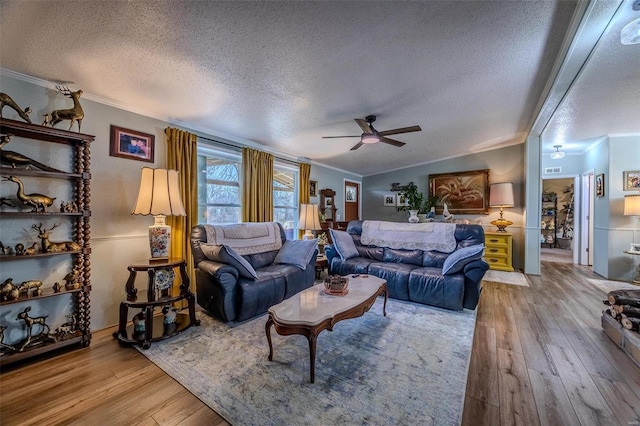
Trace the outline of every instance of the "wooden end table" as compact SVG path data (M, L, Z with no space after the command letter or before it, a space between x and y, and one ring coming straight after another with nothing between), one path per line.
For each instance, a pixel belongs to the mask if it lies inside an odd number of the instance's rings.
M318 280L321 276L321 274L328 265L328 260L326 256L327 255L322 254L317 256L315 265L316 277Z
M195 311L195 296L190 290L190 281L186 271L186 263L184 259L172 258L162 261L149 261L128 265L130 274L125 287L127 298L121 302L120 306L118 331L113 333L113 337L117 339L122 343L137 344L148 350L152 342L161 340L177 335L193 325L199 326L201 321L196 318ZM154 309L173 304L182 300L186 300L188 305L188 314L178 312L174 323L165 325L163 316L154 316ZM127 326L128 308L137 308L144 312L144 331L136 332L133 324ZM147 289L139 292L135 285L137 272L148 272L148 278ZM175 268L178 269L181 282L178 295L172 296L171 292Z
M310 358L310 382L314 384L315 376L315 364L317 336L325 329L332 331L335 324L340 321L359 317L369 310L378 296L384 294L383 316L386 316L386 305L388 298L386 281L375 276L361 276L355 277L349 276L348 294L342 296L328 295L324 293L324 284L319 284L309 288L274 306L269 309L265 330L269 346L269 361L273 361L273 349L270 331L272 324L279 335L289 335L298 334L306 336L309 342Z

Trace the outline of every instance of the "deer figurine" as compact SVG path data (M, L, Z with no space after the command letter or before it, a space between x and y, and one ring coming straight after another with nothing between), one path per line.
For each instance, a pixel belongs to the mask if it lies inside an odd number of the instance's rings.
M46 320L47 316L34 317L30 317L28 313L31 309L29 305L22 312L18 313L16 320L23 320L27 328L27 338L23 340L18 348L19 353L32 342L32 338L40 339L47 336L49 334L50 330L49 326L46 324ZM34 336L32 333L34 325L40 325L42 328L41 332Z
M41 240L42 252L45 253L55 253L67 251L75 251L80 250L81 246L73 241L53 242L49 241L49 232L61 225L59 224L54 224L52 228L48 229L43 227L42 223L37 225L33 224L31 228L38 231L38 236Z
M10 107L14 109L22 119L23 118L27 123L32 124L30 117L28 115L31 111L30 107L25 108L24 110L20 108L12 98L8 95L4 93L0 93L0 118L2 118L2 110L5 105Z
M58 123L64 120L70 120L69 131L75 122L78 121L78 133L81 129L81 123L84 117L84 113L79 101L79 99L84 92L80 90L73 92L66 86L56 86L56 87L60 93L71 98L74 104L73 108L67 109L56 110L51 113L50 122L51 127L53 127Z
M7 176L2 180L8 181L12 181L18 185L18 190L16 195L19 201L24 205L32 206L33 208L32 212L40 212L38 211L46 212L47 207L53 205L55 199L45 195L36 193L30 194L25 194L24 189L24 185L22 181L15 176Z

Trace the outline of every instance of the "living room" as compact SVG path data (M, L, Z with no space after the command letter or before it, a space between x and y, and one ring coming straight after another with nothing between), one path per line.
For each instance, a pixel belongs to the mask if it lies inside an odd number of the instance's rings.
M604 175L606 189L603 197L595 198L595 234L593 271L604 279L630 281L634 272L634 258L623 254L630 242L638 242L638 232L633 218L622 215L624 192L621 181L623 172L636 169L640 161L638 129L632 129L637 123L630 123L624 130L608 129L588 144L567 155L563 160L550 160L554 137L540 130L537 143L533 133L512 137L516 132L504 132L510 136L491 144L488 135L482 135L473 148L466 148L463 154L410 163L401 158L401 166L393 166L392 157L384 158L386 151L368 151L364 160L368 169L350 169L348 151L355 141L344 141L342 153L310 156L311 168L310 179L318 183L318 189L329 188L336 190L335 201L340 213L344 211L345 199L343 188L345 180L361 184L361 218L402 222L407 214L382 204L383 196L391 191L391 184L415 182L424 193L428 193L428 178L432 174L490 169L491 182L513 182L516 206L505 209L505 217L514 223L508 228L513 235L513 266L533 275L540 274L539 249L539 207L541 190L539 181L546 167L562 166L562 177L581 177L584 172L592 169ZM46 68L31 74L10 66L8 59L16 55L3 52L3 68L0 76L3 93L7 93L23 107L29 106L34 110L30 117L39 124L42 115L55 109L67 107L70 102L55 90L55 83L86 91L81 100L85 115L81 132L97 136L91 147L92 223L91 252L92 261L91 330L100 330L118 323L118 309L129 273L126 268L132 261L147 258L149 249L146 229L151 223L151 218L130 215L137 198L141 166L165 167L167 154L165 128L178 127L198 134L203 147L211 148L206 139L270 150L287 165L303 162L298 155L289 155L287 149L274 149L263 143L269 136L242 137L226 129L217 133L204 130L202 115L215 115L216 109L192 112L193 122L184 117L173 120L163 119L164 112L154 113L154 105L136 105L133 98L105 100L106 96L87 89L96 65L86 58L66 57L62 50L59 54L60 60L80 64L86 69L84 76L53 75ZM359 133L353 118L379 111L378 128L383 129L419 124L427 131L424 121L414 121L393 110L403 111L400 106L387 107L384 101L370 100L376 111L362 110L340 114L334 109L321 112L327 123L321 134L326 136ZM153 135L155 139L155 161L151 164L109 156L112 125ZM492 208L489 215L457 215L474 223L480 221L487 231L491 229L490 222L498 218L498 209ZM555 61L546 60L547 72L536 87L542 89ZM223 98L230 95L222 88L212 96L219 108ZM417 134L397 138L410 144L424 141ZM20 120L9 108L4 108L4 118ZM156 90L173 96L179 89L163 87ZM542 127L551 130L559 119L555 116ZM342 157L342 166L336 166L328 160L333 156ZM13 197L16 187L3 184L7 194ZM56 152L46 152L42 158L56 160ZM93 54L98 55L103 46L95 41ZM3 41L7 35L6 14L3 20ZM182 99L179 105L190 111L189 102ZM563 41L561 37L553 47L559 52ZM308 143L320 146L325 142L318 138ZM536 129L534 116L525 119ZM56 269L55 280L61 280L62 271ZM532 95L526 102L534 104L539 100ZM311 197L310 203L319 203L319 197ZM330 128L329 123L338 121L340 126ZM287 102L306 102L291 97ZM397 114L393 122L384 121ZM66 130L66 123L56 126ZM287 126L276 122L273 127ZM526 215L529 209L537 214ZM465 120L457 119L458 126Z

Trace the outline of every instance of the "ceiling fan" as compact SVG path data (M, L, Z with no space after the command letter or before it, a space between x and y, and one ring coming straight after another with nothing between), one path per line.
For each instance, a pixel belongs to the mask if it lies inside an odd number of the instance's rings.
M373 127L372 123L376 121L376 115L370 115L362 119L358 118L354 119L363 132L361 135L337 136L326 136L322 138L334 138L361 137L360 142L351 148L351 150L355 150L364 144L374 144L380 142L386 143L398 147L402 147L406 143L385 137L391 135L405 133L421 131L420 126L413 126L383 131L378 131Z

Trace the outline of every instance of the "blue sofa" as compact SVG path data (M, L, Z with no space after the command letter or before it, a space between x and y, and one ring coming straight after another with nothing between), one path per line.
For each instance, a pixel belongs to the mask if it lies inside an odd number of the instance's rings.
M313 285L315 278L316 249L304 270L297 266L291 264L275 263L279 251L275 250L241 256L255 271L257 278L243 276L238 265L210 260L203 252L203 245L208 244L206 229L207 225L196 225L191 232L191 244L195 267L197 303L213 316L223 321L242 321L266 312L272 306ZM285 232L281 225L277 224L280 231L280 235L283 245L286 240Z
M362 245L361 240L363 221L350 221L346 231L352 238L358 252L357 256L343 260L334 244L325 247L325 253L328 260L330 274L346 275L351 274L367 274L386 279L390 297L402 300L406 300L453 310L475 309L478 303L482 279L489 266L481 257L484 245L484 229L478 225L457 224L454 236L457 244L454 253L444 253L437 251L407 250L392 249L384 247ZM458 264L460 268L452 268L444 274L443 269L447 258L463 248L465 252L473 250L477 255Z

